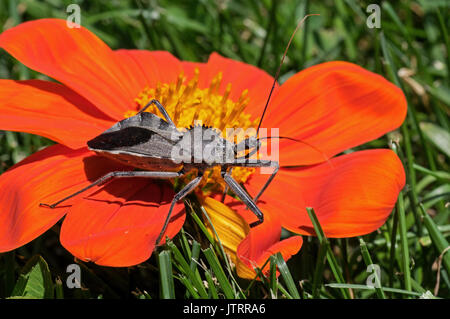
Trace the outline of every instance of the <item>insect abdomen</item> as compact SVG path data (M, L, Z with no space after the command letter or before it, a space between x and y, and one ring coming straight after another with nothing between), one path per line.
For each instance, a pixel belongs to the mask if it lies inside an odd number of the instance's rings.
M130 166L144 170L153 171L180 171L184 164L178 164L166 158L160 158L152 157L144 156L146 157L131 154L127 153L121 153L98 151L97 149L96 153L100 155L114 160L122 163L126 165Z
M105 132L91 140L87 144L89 149L103 156L120 162L127 165L145 170L160 171L177 171L183 166L171 160L171 151L173 146L173 142L169 141L158 134L146 129L137 127L128 127L115 131Z

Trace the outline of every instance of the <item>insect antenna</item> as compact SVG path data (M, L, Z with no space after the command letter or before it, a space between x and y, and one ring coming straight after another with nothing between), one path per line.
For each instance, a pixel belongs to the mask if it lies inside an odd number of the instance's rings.
M296 33L303 24L306 19L311 16L318 15L320 14L307 14L297 25L297 26L292 34L290 39L285 50L280 63L276 72L271 90L270 89L269 95L267 100L261 117L257 128L257 135L255 136L258 136L259 130L261 125L269 103L274 90L276 85L277 80L278 80L282 65L287 54L287 52Z
M265 137L261 137L257 139L260 140L276 138L281 139L285 139L299 143L303 144L313 149L321 154L326 162L332 166L334 166L333 165L330 160L326 153L317 147L309 143L302 140L284 136L269 136Z

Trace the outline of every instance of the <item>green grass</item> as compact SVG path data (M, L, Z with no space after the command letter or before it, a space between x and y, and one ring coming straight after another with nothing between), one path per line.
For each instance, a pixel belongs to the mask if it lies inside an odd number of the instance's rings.
M0 298L18 298L30 296L41 298L335 298L418 298L429 291L442 298L450 298L450 252L441 255L449 245L450 151L450 40L448 34L450 27L450 3L443 1L381 1L381 29L369 29L366 25L368 1L347 0L327 1L227 1L225 7L218 7L219 1L138 1L9 0L0 2L0 31L28 20L50 17L66 18L66 6L74 2L81 5L82 25L93 31L112 48L133 48L169 51L182 60L205 62L213 50L225 56L253 64L274 75L289 38L298 21L308 13L320 13L319 17L311 17L295 36L286 61L281 68L280 83L302 69L325 61L338 60L350 61L384 76L403 90L408 102L408 116L401 128L379 139L358 147L353 150L391 147L397 152L405 167L407 183L390 218L379 230L360 238L331 239L324 236L312 210L307 212L313 221L318 237L305 237L301 251L286 263L279 255L271 257L269 274L265 277L259 272L259 280L244 280L239 278L226 258L220 243L216 243L204 228L202 209L190 210L183 231L167 244L156 251L148 261L131 268L109 268L76 261L81 265L83 289L68 289L65 284L67 265L74 262L73 257L60 246L58 239L58 225L34 241L12 252L0 254ZM22 133L0 132L0 173L34 152L52 143L44 138ZM9 79L47 78L27 68L2 51L0 55L0 78ZM367 266L372 263L380 266L379 289L369 289L365 284L368 277ZM440 267L439 290L436 286L438 263Z

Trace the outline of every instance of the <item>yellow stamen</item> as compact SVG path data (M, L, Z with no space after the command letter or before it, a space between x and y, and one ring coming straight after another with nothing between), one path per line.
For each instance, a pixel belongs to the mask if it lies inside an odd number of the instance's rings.
M129 110L124 113L124 117L127 118L131 117L137 114L137 111Z

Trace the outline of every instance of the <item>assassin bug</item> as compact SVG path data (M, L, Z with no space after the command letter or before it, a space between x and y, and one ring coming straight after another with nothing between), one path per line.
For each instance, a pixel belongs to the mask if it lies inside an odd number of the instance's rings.
M134 116L120 121L87 143L89 149L99 154L141 170L119 171L110 172L84 188L52 204L39 204L43 206L53 208L65 201L95 186L100 185L114 178L145 177L149 178L166 179L181 177L194 169L198 171L197 176L188 183L174 196L165 221L156 242L159 243L168 225L174 205L194 190L200 183L206 170L215 166L221 166L221 175L229 188L256 216L258 220L250 224L250 228L261 224L264 220L263 214L256 204L258 199L274 178L279 168L278 162L269 160L255 159L249 159L253 154L257 153L261 146L261 140L258 136L262 121L278 79L281 67L289 47L296 32L307 17L302 19L293 33L287 46L276 74L257 129L255 136L251 136L236 144L222 137L219 131L211 127L203 125L192 126L183 131L178 129L162 104L157 100L152 100ZM231 175L232 167L274 167L273 172L257 195L253 199ZM163 116L163 118L145 111L153 103ZM265 138L288 138L278 136ZM245 155L239 155L241 151L245 151Z

